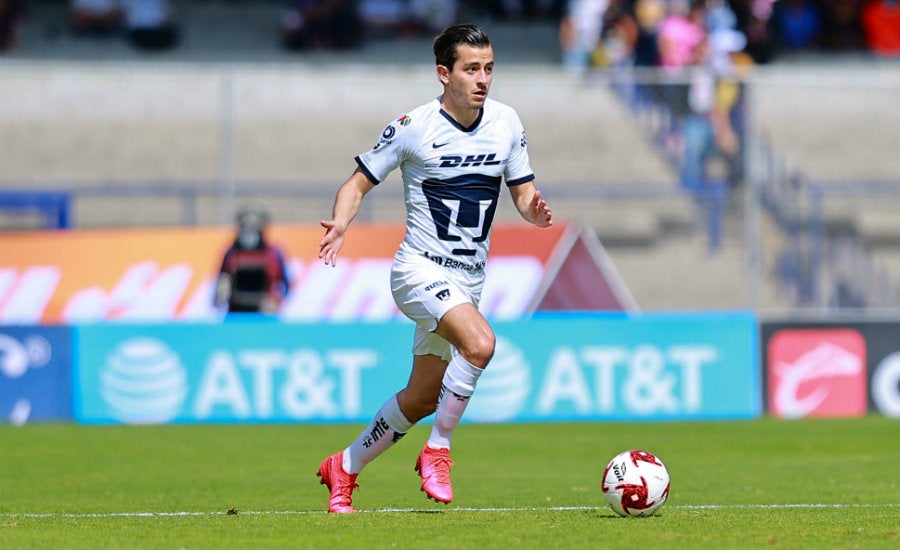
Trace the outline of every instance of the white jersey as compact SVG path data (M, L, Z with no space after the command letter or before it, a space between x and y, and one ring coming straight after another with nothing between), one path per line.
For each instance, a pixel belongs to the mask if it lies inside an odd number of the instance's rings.
M459 277L453 277L480 287L487 259L491 226L497 205L502 181L509 187L534 180L528 155L525 131L517 114L511 107L488 98L476 122L466 129L441 109L440 97L396 119L387 126L372 150L355 157L360 169L376 184L382 181L397 167L401 168L407 212L406 235L397 253L397 259L425 256Z

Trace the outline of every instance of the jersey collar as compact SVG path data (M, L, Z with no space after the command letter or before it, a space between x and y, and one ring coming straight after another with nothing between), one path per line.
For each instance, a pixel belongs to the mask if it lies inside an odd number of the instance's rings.
M477 118L469 127L465 127L460 124L448 113L441 108L439 113L456 128L461 131L466 133L474 131L480 123L483 117L484 111L484 107L479 109L479 113Z

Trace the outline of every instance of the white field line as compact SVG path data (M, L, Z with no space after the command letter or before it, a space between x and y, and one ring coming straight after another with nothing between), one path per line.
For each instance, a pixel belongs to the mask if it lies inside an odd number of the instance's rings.
M327 514L326 510L290 510L274 511L254 510L249 511L235 510L227 511L120 512L97 513L0 513L0 518L53 518L76 519L131 518L155 518L229 515L233 514L242 515L272 516L283 515L310 515ZM666 509L685 510L720 510L763 509L767 510L790 509L861 509L900 508L900 503L872 504L832 503L788 503L786 504L735 504L721 505L717 504L695 505L667 505ZM426 509L404 508L359 509L359 513L421 513L466 512L500 513L509 512L552 512L605 510L606 506L539 507L455 507Z

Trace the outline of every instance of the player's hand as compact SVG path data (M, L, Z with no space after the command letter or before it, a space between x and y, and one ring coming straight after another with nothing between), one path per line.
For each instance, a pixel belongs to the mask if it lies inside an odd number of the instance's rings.
M326 229L325 235L319 243L320 249L318 256L320 259L324 259L324 264L335 266L337 256L343 246L345 227L331 220L323 220L319 224Z
M552 225L552 212L547 201L542 198L540 191L536 190L529 206L529 214L530 212L532 222L539 227L548 227Z

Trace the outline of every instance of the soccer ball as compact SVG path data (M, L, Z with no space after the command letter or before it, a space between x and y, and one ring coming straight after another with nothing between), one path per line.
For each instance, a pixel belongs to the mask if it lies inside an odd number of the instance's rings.
M602 492L605 499L614 512L623 517L647 517L652 515L663 506L667 499L670 485L669 473L661 460L651 453L640 450L628 450L617 455L607 464L602 481Z

